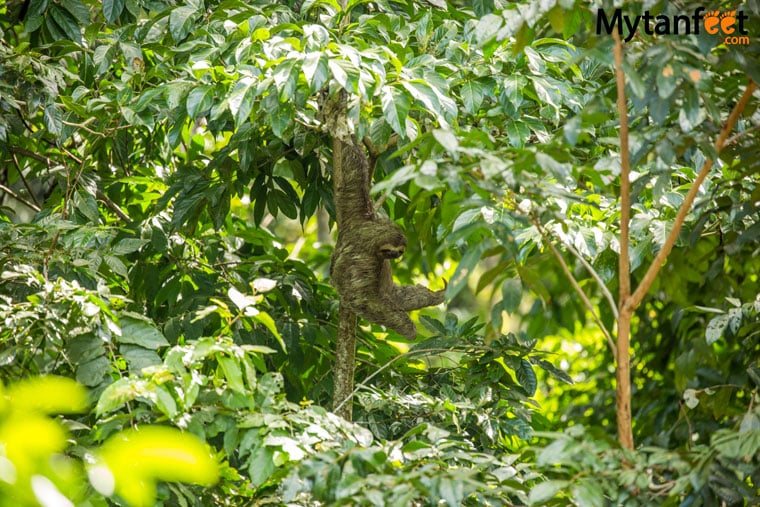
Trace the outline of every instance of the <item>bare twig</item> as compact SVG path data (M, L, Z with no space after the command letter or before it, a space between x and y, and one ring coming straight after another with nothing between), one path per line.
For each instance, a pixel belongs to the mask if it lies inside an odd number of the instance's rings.
M56 165L65 165L54 160L39 154L20 148L12 148L17 168L21 174L21 170L15 156L16 154L36 160L45 164L50 168ZM96 189L96 198L100 200L117 216L122 220L126 222L131 222L131 218L113 201L99 189ZM67 150L64 150L65 154L69 156L75 163L82 165L83 161ZM27 190L31 191L24 180Z
M735 134L729 138L725 140L724 146L732 144L742 137L752 132L760 129L760 125L754 125L754 126L747 128L744 130Z
M120 206L114 202L99 189L96 189L96 195L97 199L101 200L108 208L122 220L126 222L131 222L131 218L122 210Z
M391 359L366 378L360 383L358 383L356 388L337 405L333 410L333 412L338 413L345 403L351 399L363 388L367 387L367 383L393 364L400 359L410 356L419 354L435 352L449 352L453 349L443 348L430 348L428 349L416 349L399 354Z
M36 212L40 212L40 207L31 202L18 194L10 188L4 185L0 184L0 189L15 199L28 207Z
M619 312L615 301L611 293L599 275L590 263L578 252L569 244L564 242L558 238L559 240L566 249L581 262L598 284L603 294L608 302L616 320L619 318Z
M563 272L570 282L586 308L592 316L595 322L604 335L617 362L617 351L614 340L609 332L603 324L600 318L595 310L593 305L581 288L577 281L571 272L561 253L557 249L536 217L531 216L531 221L538 231L560 265Z
M11 151L15 154L34 159L41 162L45 163L49 167L54 166L59 164L54 160L39 154L22 148L16 147L11 147Z
M12 158L20 178L24 186L32 199L38 207L42 206L36 198L35 194L28 183L21 167L19 163L15 153L12 153Z
M87 125L95 120L94 116L82 123L78 123L62 120L62 123L65 125L78 128L84 130L89 133L96 136L104 138L110 136L108 132L100 132L90 129Z

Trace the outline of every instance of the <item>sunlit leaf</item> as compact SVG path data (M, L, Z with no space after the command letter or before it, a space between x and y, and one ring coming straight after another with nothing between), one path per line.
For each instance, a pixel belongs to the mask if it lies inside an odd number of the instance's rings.
M397 134L401 136L406 136L406 119L410 106L410 102L408 96L401 90L392 86L384 86L381 92L382 109L386 121Z
M529 501L531 505L541 505L552 499L563 489L569 485L569 481L561 480L545 480L547 481L540 482L531 488L529 495Z
M181 432L173 428L153 426L144 426L139 429L123 431L108 439L98 451L100 462L98 466L106 466L112 477L113 491L133 506L140 507L154 505L156 494L156 482L162 481L184 482L208 486L217 482L219 475L218 467L204 443L193 435ZM110 494L108 480L93 481L94 487L105 494Z
M312 92L319 90L326 81L328 77L328 67L327 62L328 60L324 53L320 51L306 53L302 65L302 69Z
M45 414L78 413L84 411L88 405L86 390L72 379L56 376L43 376L32 378L15 383L8 388L6 393L12 404L22 410L37 411Z

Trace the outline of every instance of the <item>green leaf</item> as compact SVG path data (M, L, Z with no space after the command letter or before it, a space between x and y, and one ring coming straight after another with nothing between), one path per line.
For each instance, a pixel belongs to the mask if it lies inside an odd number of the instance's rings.
M472 0L471 5L477 18L480 18L493 12L494 8L494 0Z
M478 45L482 46L494 39L501 28L503 20L500 16L489 13L482 17L477 24L474 31L475 32Z
M155 397L154 401L157 408L165 415L170 418L174 418L178 413L176 402L169 392L164 386L158 385L152 386Z
M455 506L462 505L462 501L464 500L464 487L462 481L444 477L441 481L439 487L439 493L442 499L450 506Z
M418 80L404 81L401 83L407 90L413 98L421 103L426 111L432 114L443 123L445 122L443 119L443 114L438 96L430 85L425 81L417 79Z
M547 480L536 485L530 490L529 497L529 503L532 505L543 504L554 498L561 490L569 485L569 481L561 480Z
M104 389L99 398L96 408L96 414L99 416L117 409L122 406L126 402L135 398L137 393L132 380L128 378L121 378Z
M565 13L563 8L559 5L555 5L553 8L548 11L547 16L551 25L552 29L557 33L562 34L564 30L565 17Z
M514 313L518 309L519 305L522 300L523 291L522 282L517 278L511 278L504 281L502 285L502 290L503 310L510 314Z
M120 320L122 332L122 336L117 338L118 342L124 344L131 344L138 345L144 348L154 350L160 347L169 346L168 342L161 332L150 322L141 318L130 316L121 316Z
M381 89L381 102L383 114L386 121L397 134L403 138L406 138L406 120L410 107L410 103L409 98L405 92L393 86L386 86Z
M169 24L170 32L176 43L185 39L191 30L196 16L196 8L189 6L181 6L173 9L169 17Z
M264 325L274 336L278 341L283 351L283 352L287 352L285 344L282 337L277 328L274 321L270 315L264 312L260 312L255 315L251 318L256 321Z
M519 366L516 371L516 377L519 383L525 390L529 397L535 394L537 387L537 378L530 362L526 359L522 359Z
M305 0L301 6L300 13L305 14L309 12L313 8L316 6L323 6L328 14L332 16L336 13L341 11L342 9L339 3L335 0Z
M143 368L159 365L162 363L161 357L155 351L134 345L125 344L120 346L119 351L127 362L131 374L139 374Z
M667 99L672 96L677 84L678 77L677 72L670 64L666 64L663 68L655 68L656 76L657 90L660 98Z
M353 93L357 91L357 87L359 75L359 71L351 62L340 59L328 59L328 67L334 79L348 92Z
M99 357L87 362L79 364L76 369L76 381L88 387L94 387L101 384L111 370L111 362L105 357Z
M280 103L278 107L274 111L270 111L268 115L270 123L273 133L278 137L282 139L293 118L293 106L289 103Z
M27 16L40 16L44 14L47 9L49 4L49 0L30 0L28 7Z
M104 44L96 47L93 57L93 62L97 67L97 74L103 74L111 67L117 51L117 47L112 44Z
M186 103L186 109L189 117L195 119L208 113L214 102L214 87L209 85L204 85L193 89L189 94Z
M105 344L103 340L93 334L86 334L71 339L67 348L67 355L69 360L73 363L80 365L101 356L105 356Z
M446 129L434 129L432 133L434 137L438 142L452 157L456 159L458 155L459 141L456 135L453 131Z
M293 100L299 71L297 64L297 60L293 59L287 59L282 62L274 69L273 76L274 81L279 91L279 99L282 101L289 102Z
M257 83L255 79L251 77L244 77L237 81L227 97L228 106L231 113L235 118L236 125L238 127L247 121L253 108L257 93Z
M44 108L43 115L43 119L47 130L54 136L60 136L63 124L62 121L62 115L60 109L54 104L49 104Z
M139 250L139 249L150 241L146 239L130 238L125 238L120 240L112 247L111 252L114 255L123 255L135 252Z
M319 51L315 51L306 54L303 61L302 70L312 92L319 90L327 80L329 76L328 67L328 60L324 53Z
M103 258L106 264L112 271L125 279L128 279L128 271L126 265L117 257L110 255L105 255Z
M583 10L581 9L572 8L569 11L565 11L566 18L563 27L562 38L565 40L570 40L573 34L577 33L583 21Z
M709 321L705 333L705 337L708 345L711 345L718 341L723 335L729 323L730 317L726 314L715 317Z
M470 80L463 84L460 92L465 108L470 114L474 114L480 107L484 99L485 93L485 89L484 85L476 81Z
M511 146L518 148L522 148L527 140L530 136L530 131L527 125L520 121L513 121L506 124L506 132Z
M106 19L109 23L114 23L120 16L124 8L125 4L125 0L103 0L103 12Z
M258 488L259 486L263 485L276 469L274 462L274 449L261 445L254 449L249 460L249 464L248 469L251 482L254 488Z
M573 483L570 489L572 497L576 504L591 507L602 507L608 504L605 497L601 482L593 478L583 478Z
M242 394L246 394L248 392L243 384L242 371L238 362L232 358L224 356L217 356L217 361L220 366L227 381L229 388Z
M76 195L75 204L77 211L81 213L91 223L96 224L100 222L100 217L97 203L91 195L83 191L78 191Z
M567 120L563 128L564 137L568 142L571 146L575 146L577 142L581 132L582 124L582 120L580 115L575 115Z
M83 25L89 24L90 20L90 14L88 8L79 0L61 0L61 5L67 12L71 14L78 24Z
M533 76L532 79L536 94L540 103L545 104L549 104L555 108L559 108L559 104L561 100L561 96L554 86L547 80L539 77Z
M25 19L24 26L24 30L29 33L33 33L37 31L42 25L45 19L42 15L32 15L28 13Z
M57 25L63 32L67 38L75 42L80 43L82 38L80 26L75 18L68 12L57 5L52 5L48 12Z
M424 449L426 450L431 448L431 444L420 440L413 440L403 445L401 449L403 453L412 453L419 450ZM455 505L454 503L450 505Z
M451 281L446 288L446 300L450 301L465 287L471 278L474 270L486 248L486 242L480 242L475 246L467 250L460 261L455 271Z
M532 363L537 365L554 377L570 385L574 384L572 379L565 371L558 368L551 363L545 360L539 358L531 357L530 359Z

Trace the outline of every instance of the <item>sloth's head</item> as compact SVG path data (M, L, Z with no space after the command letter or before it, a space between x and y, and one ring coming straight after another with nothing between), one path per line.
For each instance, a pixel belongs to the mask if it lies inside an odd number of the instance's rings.
M405 250L405 241L401 244L396 244L386 243L379 246L378 251L378 257L386 259L393 259L398 258L402 256Z
M388 221L388 226L390 234L383 234L384 241L378 245L376 249L378 257L385 259L394 259L403 255L407 243L406 238L401 227L394 223Z

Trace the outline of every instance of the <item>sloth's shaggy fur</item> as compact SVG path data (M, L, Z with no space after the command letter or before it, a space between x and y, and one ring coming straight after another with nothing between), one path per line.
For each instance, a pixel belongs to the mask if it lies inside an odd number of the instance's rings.
M366 152L344 126L335 125L330 133L340 141L334 143L333 167L340 167L340 171L334 171L335 202L337 215L338 239L333 253L330 271L332 282L338 292L342 305L370 321L392 329L409 339L416 339L416 328L406 312L443 303L444 291L431 291L422 285L408 286L399 286L393 283L390 260L400 257L406 248L407 240L401 227L392 221L377 217L370 196L371 175Z

